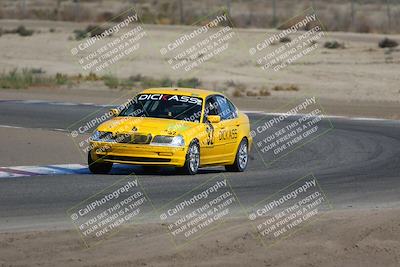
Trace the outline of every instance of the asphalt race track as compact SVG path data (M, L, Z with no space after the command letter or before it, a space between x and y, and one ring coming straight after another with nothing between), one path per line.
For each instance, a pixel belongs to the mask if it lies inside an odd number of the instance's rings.
M203 169L195 176L184 176L174 174L173 170L167 169L151 172L145 172L139 167L118 167L109 175L92 175L87 172L81 174L33 176L0 179L0 230L38 225L50 227L55 226L72 227L65 213L67 209L112 184L117 180L133 172L139 177L150 198L156 207L185 193L210 178L222 172L230 179L233 189L244 206L248 207L283 188L300 177L312 173L317 179L335 209L394 207L400 203L400 121L333 118L331 120L333 128L330 132L303 146L270 166L266 167L257 154L253 153L247 170L243 173L230 173L219 167ZM108 110L108 108L91 105L66 105L42 102L0 101L0 125L28 128L39 128L49 130L69 130L69 126L97 110ZM248 114L253 123L264 115L258 114ZM29 153L33 156L42 151L20 151L20 153ZM1 140L2 146L9 146L6 140ZM321 125L328 125L325 118ZM81 156L77 150L77 160ZM81 162L61 162L60 164Z

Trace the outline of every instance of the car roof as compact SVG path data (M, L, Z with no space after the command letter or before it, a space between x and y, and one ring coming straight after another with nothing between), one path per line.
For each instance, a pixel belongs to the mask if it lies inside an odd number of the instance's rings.
M141 93L147 93L164 94L168 94L177 95L175 94L182 95L191 96L204 98L210 95L214 95L217 94L222 95L221 93L213 91L202 89L187 88L173 87L162 87L160 88L151 88L143 90Z

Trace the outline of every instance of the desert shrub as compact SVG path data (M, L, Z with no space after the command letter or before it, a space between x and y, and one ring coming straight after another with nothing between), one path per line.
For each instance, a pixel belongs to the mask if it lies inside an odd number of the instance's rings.
M13 69L7 73L2 73L0 76L0 87L8 89L12 88L17 89L26 88L31 85L32 81L31 77L18 72L18 70L17 69Z
M46 72L41 68L30 68L29 71L33 74L43 74Z
M143 88L154 87L158 87L162 86L162 81L146 76L144 76L140 74L135 74L137 75L130 76L127 80L128 83L132 84L132 85L136 83L139 86Z
M295 85L281 86L283 85L277 85L272 88L273 91L299 91L299 87Z
M179 79L177 82L177 86L179 87L196 88L200 86L201 85L201 81L197 78L191 78L187 79Z
M339 43L339 42L335 40L333 41L328 41L324 43L324 47L328 49L332 49L345 48L344 44L343 43Z
M237 88L233 91L232 96L235 97L242 97L243 95L243 91Z
M143 23L147 23L151 24L155 23L156 18L156 14L152 13L154 12L149 9L151 8L147 6L143 6L141 10L141 16L140 18Z
M29 30L24 27L26 26L21 25L19 26L15 29L9 30L5 30L4 33L11 34L19 34L21 36L29 36L33 35L34 31L33 30Z
M50 28L49 31L51 33L53 33L57 31L53 28Z
M246 96L255 97L253 96L258 96L258 93L253 91L246 91Z
M90 25L88 26L87 26L86 30L87 34L91 37L94 37L99 35L99 36L107 29L97 25ZM110 34L109 36L111 36Z
M295 85L290 85L287 87L287 91L299 91L299 87Z
M274 91L284 91L285 90L283 86L279 85L275 85L272 89Z
M38 73L35 69L29 69L25 68L20 71L16 68L6 73L0 74L0 88L24 89L36 85L44 85L53 84L53 79L50 77L45 77L41 74L45 72Z
M173 19L169 18L162 17L161 19L160 17L157 21L157 24L164 25L170 25L172 24L172 20Z
M262 96L270 96L271 94L267 88L264 87L259 90L259 95Z
M312 40L309 42L309 46L312 46L318 43L316 40Z
M287 36L280 38L280 42L283 43L287 43L291 42L291 38Z
M75 38L76 41L79 41L83 39L87 38L88 34L87 31L83 30L76 29L78 30L74 30Z
M90 72L89 74L84 77L86 81L97 81L101 79L96 73Z
M33 30L29 30L27 29L22 25L20 26L16 29L16 33L20 35L21 36L29 36L33 35L34 31Z
M163 77L165 78L162 78L160 82L160 86L165 87L172 87L173 85L173 81L169 78L167 77Z
M394 41L396 40L390 39L386 37L387 38L385 38L380 41L379 40L378 46L381 48L389 48L396 47L398 46L398 42Z
M55 77L55 83L58 85L63 85L67 83L68 81L68 76L64 74L58 73L57 73Z
M105 85L110 88L112 89L119 88L117 87L121 84L120 83L119 79L115 76L111 74L106 74L108 75L103 76L103 80Z
M232 96L235 97L242 97L246 90L246 86L244 84L236 82L235 81L229 80L230 81L226 81L225 84L227 86L227 90L231 89L232 90Z

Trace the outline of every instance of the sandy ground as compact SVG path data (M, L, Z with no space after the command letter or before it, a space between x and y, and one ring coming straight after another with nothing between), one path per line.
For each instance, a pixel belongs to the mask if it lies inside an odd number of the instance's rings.
M329 33L318 42L322 45L325 40L337 40L345 44L346 49L329 50L321 47L281 71L262 71L249 56L248 47L275 31L256 29L235 29L238 37L221 57L216 57L191 73L184 73L172 70L158 51L162 46L176 38L179 34L191 31L194 27L180 26L143 25L147 35L140 48L132 58L124 58L109 70L120 77L140 74L158 78L168 76L173 79L197 77L203 81L203 88L220 91L224 89L228 80L244 84L247 89L266 87L270 89L275 85L295 84L301 89L297 92L271 91L271 97L237 97L232 99L242 110L259 110L273 112L297 98L316 96L328 115L335 115L400 119L400 75L400 49L395 49L391 52L378 48L377 44L384 36L379 34ZM0 20L0 28L11 29L21 24L40 32L30 37L22 37L15 35L5 35L1 37L0 48L0 71L7 71L14 68L41 68L49 74L61 73L74 74L85 73L70 53L70 49L79 43L67 39L73 35L73 29L84 29L87 24L66 22ZM29 99L86 103L109 104L119 97L128 94L128 90L111 90L101 84L88 83L80 84L78 88L33 88L26 90L0 90L0 99ZM390 37L400 41L400 36L394 35ZM49 32L49 28L55 28L54 34ZM133 87L131 95L139 91ZM228 89L227 94L232 95L232 89Z
M188 73L172 70L166 62L167 58L163 58L159 52L160 48L177 38L180 34L192 31L194 27L182 26L169 26L143 25L144 30L148 35L142 39L140 48L130 57L121 59L118 64L107 70L119 77L127 77L138 74L154 77L163 77L168 76L173 79L195 77L203 81L203 87L214 90L221 90L227 81L242 83L248 88L265 86L270 88L274 85L285 84L295 84L301 89L297 92L272 92L273 96L284 97L315 96L322 99L341 101L370 101L377 102L384 106L386 102L400 103L399 85L400 81L400 49L388 50L378 48L377 43L385 36L378 34L328 33L319 42L320 48L305 56L286 68L277 72L261 70L257 65L254 58L250 58L248 51L251 47L275 31L269 30L253 30L235 29L236 37L224 53L201 65L200 68ZM70 53L71 48L77 46L80 42L68 40L73 34L73 29L84 29L86 24L62 22L0 20L0 28L11 29L23 24L39 32L30 37L22 37L15 35L5 35L1 37L0 48L0 71L5 71L16 67L21 68L41 68L50 74L60 73L71 74L85 73L74 57ZM321 47L326 40L337 40L345 44L346 49L326 49ZM391 38L400 40L400 36L392 34ZM49 32L50 27L56 29L54 33Z
M265 247L253 238L254 231L245 220L226 221L222 230L211 232L204 237L178 250L171 244L163 226L156 224L126 226L121 232L93 248L85 249L82 245L77 232L73 230L45 231L32 231L0 234L0 245L1 249L0 264L5 266L115 266L243 266L244 261L248 266L400 266L400 209L383 209L383 210L341 211L334 211L324 214L284 240L280 240L271 246Z

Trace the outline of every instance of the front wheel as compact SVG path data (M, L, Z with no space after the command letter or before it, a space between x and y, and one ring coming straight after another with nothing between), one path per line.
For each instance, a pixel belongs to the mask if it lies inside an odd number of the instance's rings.
M197 173L200 165L200 149L199 145L196 141L192 141L190 145L189 146L188 151L186 155L185 164L182 168L178 169L185 174L193 175Z
M248 162L248 144L247 139L242 139L242 140L239 145L236 155L234 163L231 165L226 165L225 168L227 171L236 172L242 172L246 169Z
M111 171L113 164L112 162L108 162L98 161L100 160L95 161L93 160L91 155L91 151L89 151L88 156L88 166L91 173L96 174L107 174Z

